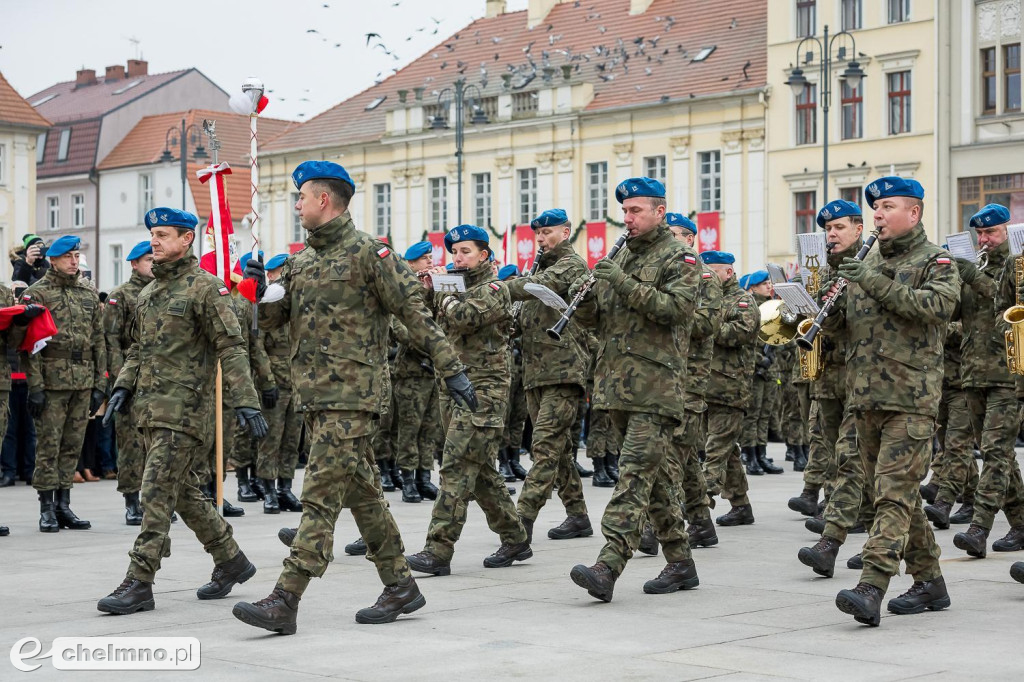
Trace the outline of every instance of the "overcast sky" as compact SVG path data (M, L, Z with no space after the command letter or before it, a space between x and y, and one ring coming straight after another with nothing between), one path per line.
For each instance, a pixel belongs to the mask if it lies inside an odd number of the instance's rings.
M152 73L195 67L231 94L239 89L243 79L253 74L264 81L270 100L265 116L306 120L355 94L408 63L484 13L484 0L272 0L0 0L0 71L25 98L57 82L73 80L77 69L92 68L102 77L106 66L124 63L140 54ZM507 0L509 11L525 9L529 0ZM367 32L381 35L367 46ZM394 56L386 54L376 43L381 42Z

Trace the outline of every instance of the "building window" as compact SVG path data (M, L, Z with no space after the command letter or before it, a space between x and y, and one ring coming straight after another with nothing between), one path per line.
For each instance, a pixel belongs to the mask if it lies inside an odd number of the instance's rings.
M807 84L801 95L796 98L796 145L811 144L816 143L816 84Z
M842 29L847 31L860 29L862 26L862 0L841 0L841 23Z
M113 286L117 286L124 282L123 263L124 265L122 245L118 244L113 244L109 246L110 258L112 265Z
M46 132L38 133L37 139L36 160L37 164L43 163L47 136Z
M390 183L382 183L373 185L375 201L375 237L386 237L389 233L392 219L391 192Z
M523 169L518 171L519 191L519 205L520 209L519 218L519 224L529 224L538 211L537 206L537 173L536 169Z
M607 207L606 200L607 196L608 174L607 162L587 163L588 220L595 221L604 220L607 216Z
M66 161L68 157L71 132L71 128L66 128L61 131L59 141L58 157L57 158L58 161Z
M644 164L645 176L649 177L665 184L666 182L666 157L662 154L661 156L644 157Z
M991 114L995 113L997 104L996 85L996 47L990 47L981 50L981 75L982 81L981 85L982 97L982 112L986 114Z
M990 203L997 203L1009 208L1011 212L1010 223L1021 222L1024 218L1019 207L1024 205L1024 173L963 178L958 179L958 190L961 219L959 225L967 225L971 217L984 205Z
M431 214L431 223L432 231L447 231L448 220L447 215L447 186L445 177L429 178Z
M816 10L816 0L796 0L796 23L797 37L802 37L813 36L815 32L816 20L815 16Z
M909 21L910 17L910 0L888 0L888 23L891 24Z
M139 175L139 182L140 214L143 215L155 207L154 198L155 193L153 177L153 173L144 173Z
M60 226L60 201L59 196L49 196L47 199L47 227L52 230L57 230Z
M856 204L860 207L863 197L863 188L859 186L854 186L852 187L844 187L840 188L840 199Z
M77 229L85 227L85 207L84 194L81 193L71 194L72 208L72 227Z
M894 135L911 131L911 74L909 70L887 74L889 114L889 134Z
M490 173L477 173L472 175L473 196L473 200L475 223L477 226L484 227L491 225L491 204L492 200L491 191L491 177Z
M794 192L795 221L794 225L796 234L803 234L815 231L817 213L816 200L816 192L812 191Z
M1010 112L1019 112L1021 108L1021 82L1020 59L1020 43L1003 46L1004 91L1005 111Z
M700 192L700 204L702 212L721 211L721 159L719 150L698 153Z
M862 91L860 85L856 88L851 87L844 79L841 86L842 132L842 140L863 138L863 110Z

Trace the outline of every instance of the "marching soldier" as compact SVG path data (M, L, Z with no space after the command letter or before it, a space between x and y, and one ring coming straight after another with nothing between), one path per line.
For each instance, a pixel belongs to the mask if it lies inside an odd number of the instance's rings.
M163 557L170 556L170 528L172 511L176 509L216 563L209 583L196 590L199 600L225 598L235 584L247 581L257 571L233 538L233 528L208 504L200 490L196 464L207 455L203 442L211 438L214 387L218 359L223 371L225 392L230 395L237 421L256 439L266 436L266 428L244 350L245 341L224 283L200 268L192 249L198 219L191 213L163 207L149 211L144 220L151 233L155 280L139 295L131 347L114 385L104 422L131 409L131 423L141 430L146 449L141 496L143 515L141 529L129 554L130 564L124 580L112 593L98 602L98 611L123 615L155 608L152 586Z
M880 623L881 600L902 559L915 582L906 593L889 601L888 610L899 615L946 608L950 603L938 559L940 552L923 510L918 488L927 471L935 419L941 397L942 349L946 327L959 301L960 277L947 252L929 242L922 225L924 191L919 182L889 175L868 185L864 198L874 209L874 226L879 233L878 246L862 260L845 258L836 273L850 283L844 301L824 321L830 329L845 323L850 342L847 365L850 407L855 411L858 446L868 482L875 488L875 518L861 555L863 568L858 586L838 593L836 607L863 623L876 626Z
M689 547L676 481L671 480L667 460L674 432L685 412L686 366L690 334L701 275L695 252L674 238L665 223L665 187L657 180L641 177L624 180L616 189L615 197L622 206L627 233L626 245L616 259L605 258L597 263L592 275L596 282L578 308L578 325L594 327L600 343L595 379L595 408L608 410L611 421L624 433L619 466L619 480L601 520L605 543L594 566L576 565L569 574L573 581L598 600L611 601L616 580L640 542L642 515L647 511L668 563L658 577L644 584L645 593L663 594L697 587L699 581ZM568 293L575 295L585 284L585 273Z
M783 474L783 468L775 465L767 456L768 424L779 392L780 367L777 356L780 349L755 340L755 366L752 383L751 406L745 426L743 442L747 443L747 475L776 474ZM746 288L758 306L772 299L774 294L767 270L759 270L750 274L747 279Z
M418 283L409 268L393 255L389 246L356 229L348 209L356 185L341 165L325 161L306 161L293 170L292 179L300 194L295 207L307 232L307 247L287 260L280 279L268 297L263 265L255 258L248 262L245 276L256 279L261 322L266 328L288 325L292 347L292 389L305 416L306 433L311 445L302 493L303 514L282 571L271 594L256 603L238 602L232 615L248 624L284 634L295 633L298 603L312 578L322 576L333 557L334 527L341 508L349 507L385 588L375 604L356 613L357 623L386 623L422 607L425 603L404 559L401 536L379 486L370 442L382 407L382 387L387 366L389 318L393 314L405 323L415 343L429 353L448 390L475 409L477 403L473 388L451 346L414 293Z
M502 446L499 451L499 471L508 483L526 479L527 471L520 462L528 413L527 398L524 384L523 329L517 326L512 331L510 342L511 352L511 370L512 374L506 410L504 431L502 437ZM517 265L509 264L500 269L497 274L499 281L516 280L520 275ZM510 495L516 491L510 487Z

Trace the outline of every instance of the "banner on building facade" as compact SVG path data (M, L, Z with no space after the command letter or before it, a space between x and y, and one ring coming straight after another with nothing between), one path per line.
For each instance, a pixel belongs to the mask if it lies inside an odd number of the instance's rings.
M599 222L590 222L586 223L586 255L589 268L593 268L597 261L603 258L607 251L607 224L603 221Z
M445 232L428 232L427 239L432 245L432 265L436 266L445 265L445 260L446 251L444 243Z
M720 217L718 212L714 211L713 212L697 213L697 222L698 227L697 238L697 248L698 252L714 250L720 250L721 242L720 221Z
M506 263L515 263L519 268L520 272L526 271L532 263L536 251L536 247L534 233L530 225L517 225L514 232L515 238L515 260L510 260L506 252Z

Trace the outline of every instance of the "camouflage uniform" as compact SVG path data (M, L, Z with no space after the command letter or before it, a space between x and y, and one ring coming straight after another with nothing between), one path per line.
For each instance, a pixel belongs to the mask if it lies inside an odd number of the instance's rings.
M550 496L557 478L559 496L569 517L587 515L581 479L572 458L573 447L572 432L577 413L577 405L583 393L590 361L586 344L585 331L576 326L567 327L559 342L549 338L545 331L556 323L561 314L525 291L525 285L532 283L546 286L563 298L568 298L568 290L575 280L587 271L586 264L567 239L541 255L538 272L532 276L518 278L506 284L512 301L523 301L519 321L522 331L523 383L529 413L533 426L531 450L534 462L525 480L517 506L518 513L526 520L534 521Z
M849 337L847 364L850 407L855 410L857 439L867 481L874 484L875 518L862 554L864 565L860 581L885 591L902 558L914 580L925 582L940 578L939 549L923 511L918 486L926 475L935 420L941 395L942 350L947 325L959 298L960 278L947 253L929 242L920 224L901 237L883 241L866 256L863 266L868 282L851 284L844 294L845 310L839 305L825 322L831 328L845 321Z
M298 411L292 388L291 375L291 346L289 329L284 326L261 331L260 340L268 361L274 383L280 392L275 407L263 410L268 424L268 436L257 444L256 476L261 479L272 480L279 478L292 479L298 462L302 425L302 416Z
M16 347L15 342L20 335L14 335L10 327L6 330L0 331L0 347L3 351L0 355L0 434L6 434L8 425L10 392L12 387L11 364L7 351L15 352ZM0 307L8 307L14 305L13 291L4 285L0 284Z
M521 350L522 339L516 339L517 347L512 354L511 361L511 382L503 421L505 425L501 439L501 446L510 449L510 454L515 456L523 446L525 426L529 411L523 380L523 360Z
M31 485L38 491L67 490L73 487L73 478L81 454L88 422L92 390L107 391L106 369L107 358L99 300L96 291L76 272L73 276L64 275L51 266L41 280L26 289L22 296L22 303L42 305L49 309L59 331L40 353L23 357L29 393L45 391L46 403L41 417L35 420L37 436L36 447L36 462Z
M768 428L771 414L776 402L780 376L779 347L769 345L755 339L754 367L751 382L751 398L740 442L744 446L767 445ZM756 307L772 299L758 294L752 294ZM757 364L763 358L771 363L768 367L761 367Z
M146 450L141 495L143 514L141 529L130 554L128 577L152 583L164 557L171 555L169 533L172 510L179 514L217 564L229 561L240 552L230 526L204 498L196 468L207 452L203 446L213 437L209 415L213 410L217 359L222 367L224 389L231 397L232 406L258 409L259 403L251 378L244 347L245 341L227 290L216 277L200 269L197 259L191 253L176 261L153 265L154 280L139 296L131 347L114 386L132 391L130 422L141 430Z
M380 489L370 443L381 409L387 364L389 317L392 313L405 323L415 343L430 354L441 376L451 376L461 371L461 363L415 293L421 285L408 266L394 256L387 245L357 230L347 212L307 232L307 247L286 261L279 281L287 292L281 301L260 304L260 322L268 329L288 324L290 328L292 388L300 410L304 412L310 451L301 498L303 514L277 587L300 596L311 578L322 576L333 556L334 528L340 509L349 507L383 584L392 585L410 576L399 531Z
M689 561L691 556L676 484L670 478L666 455L672 451L672 437L685 411L686 365L690 335L701 277L700 261L690 248L675 240L665 224L628 241L616 260L625 276L616 286L599 279L573 319L582 326L594 326L599 343L595 376L594 408L608 410L614 426L624 433L619 464L620 477L601 522L606 543L597 560L619 576L640 541L640 519L646 510L669 563Z
M259 393L275 388L275 377L260 335L252 334L252 304L240 295L236 287L232 292L230 299L235 309L241 330L246 340L246 350L255 387ZM245 429L238 425L236 420L225 417L225 427L232 437L224 441L225 461L229 461L236 469L244 467L255 467L258 447L256 441L250 438ZM231 415L229 407L225 402L224 415ZM211 451L211 463L214 463L215 452Z
M980 480L978 466L973 452L976 436L968 410L967 393L964 389L961 375L963 334L961 321L949 324L944 351L944 371L942 400L939 408L937 437L939 448L932 460L933 476L931 480L938 487L935 500L952 505L959 498L972 505Z
M440 420L439 396L432 365L429 357L410 343L407 329L400 322L393 320L393 330L400 347L395 362L393 391L395 396L396 420L397 424L396 455L399 469L411 471L424 470L429 471L433 470L433 459L436 448L436 434Z

